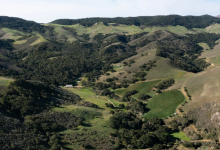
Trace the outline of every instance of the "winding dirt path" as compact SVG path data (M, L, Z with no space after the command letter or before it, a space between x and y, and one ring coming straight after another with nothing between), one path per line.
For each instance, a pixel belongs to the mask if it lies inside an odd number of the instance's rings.
M189 99L189 98L184 88L186 83L188 80L192 75L189 75L183 84L182 83L181 91L183 94L187 99L188 101Z
M188 101L189 99L189 98L184 88L186 83L188 80L192 75L189 75L182 85L181 87L181 91L184 96ZM180 115L184 114L182 113L184 112L180 112L179 108L183 107L180 105L179 105L176 110L176 113Z

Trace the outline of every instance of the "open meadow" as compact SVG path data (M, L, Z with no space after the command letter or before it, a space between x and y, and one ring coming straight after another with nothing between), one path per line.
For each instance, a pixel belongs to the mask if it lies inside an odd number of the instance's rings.
M172 91L164 92L153 97L148 103L147 107L149 110L148 112L144 114L144 118L149 119L155 117L160 118L164 118L168 117L172 115L176 112L176 108L182 103L184 102L185 98L183 94L180 91L176 90L174 91Z

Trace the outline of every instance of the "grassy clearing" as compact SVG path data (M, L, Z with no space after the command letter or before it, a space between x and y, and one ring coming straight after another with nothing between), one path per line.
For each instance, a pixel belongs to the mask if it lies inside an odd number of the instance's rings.
M170 92L165 92L160 94L153 97L153 99L148 102L147 108L148 108L151 110L145 114L144 117L144 118L149 119L154 117L161 118L165 118L175 113L176 109L180 104L184 102L185 98L183 94L179 91L168 91Z
M210 47L206 44L208 43L198 43L199 46L203 47L203 50L210 50Z
M128 88L116 90L114 91L116 95L118 95L123 96L127 91L136 90L140 92L136 94L135 93L134 97L138 97L140 93L141 94L149 94L154 86L160 82L162 80L154 80L156 81L143 82L135 83L135 84L128 87Z
M105 102L106 104L107 102L108 101L99 96L95 96L97 95L90 90L85 88L73 88L71 89L67 89L70 91L75 93L79 95L83 100L91 102L97 105L101 108L107 110L109 110L109 108L105 106Z
M106 107L105 103L109 103L106 99L102 98L104 97L111 101L117 108L120 105L118 104L123 104L127 105L126 104L125 102L119 102L111 98L110 98L103 96L98 96L90 90L86 88L73 88L71 89L67 89L70 90L72 92L73 92L79 95L83 100L91 102L99 106L99 108L103 109L104 110L108 110L109 112L110 108L108 107Z
M24 33L23 32L12 29L6 28L2 28L3 31L7 33L2 37L0 38L7 39L14 39L15 40L23 36L24 35L26 34Z
M180 72L184 73L186 71L183 71L177 68L172 67L169 63L169 59L163 58L158 58L157 61L156 66L157 64L157 66L151 69L147 74L146 79L150 79L165 78L173 77L177 76Z
M205 28L205 31L209 33L216 33L216 34L220 33L220 24L216 24L218 23L214 24L213 24L208 27Z
M171 134L172 137L177 138L184 141L190 141L190 138L185 135L185 133L181 132L175 132Z
M7 78L3 77L0 77L0 85L3 86L8 86L10 83L11 82L15 80Z
M121 68L122 70L124 66L121 64L114 64L113 69L117 71L121 70Z
M47 41L42 35L38 34L35 34L40 38L38 39L34 42L29 45L33 46L40 43L44 42L48 42Z

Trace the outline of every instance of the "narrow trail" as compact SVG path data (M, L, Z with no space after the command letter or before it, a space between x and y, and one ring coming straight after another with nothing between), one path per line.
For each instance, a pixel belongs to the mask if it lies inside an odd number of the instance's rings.
M189 99L189 98L184 88L186 83L188 80L192 75L193 74L189 75L182 85L181 87L181 91L184 96L188 101ZM184 114L182 113L184 112L182 112L178 109L182 107L180 104L176 109L176 113L180 115Z
M186 83L188 80L192 75L189 75L182 85L181 87L181 91L183 94L187 99L188 101L189 98L184 88Z

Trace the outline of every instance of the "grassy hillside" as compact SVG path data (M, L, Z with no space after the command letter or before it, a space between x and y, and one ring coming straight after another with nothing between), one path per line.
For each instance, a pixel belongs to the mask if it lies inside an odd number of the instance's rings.
M157 26L149 27L144 28L144 31L148 32L152 32L160 30L164 30L174 33L178 35L180 35L184 36L186 34L194 34L198 32L191 30L190 30L182 26L178 26L180 25L176 26L172 26L162 27ZM201 30L200 32L202 32Z
M3 32L4 32L4 34L0 39L14 39L15 40L23 36L24 34L25 36L25 33L14 29L4 28L3 27L0 31Z
M61 35L58 36L64 36L71 39L73 38L64 30L60 27L67 27L72 28L76 30L77 34L81 35L84 34L89 34L91 38L92 36L99 34L97 33L108 34L115 33L120 34L124 33L129 34L134 34L144 32L154 32L159 30L168 31L174 33L178 35L185 36L185 34L193 34L202 32L206 32L204 30L198 29L190 30L182 26L175 26L161 27L159 26L147 27L143 29L140 28L140 27L132 25L124 25L122 24L114 25L114 23L110 23L107 25L105 25L101 22L99 22L90 27L86 27L79 24L71 25L67 25L51 24L45 24L45 26L51 26L55 28L55 30L53 30Z
M121 34L119 33L133 34L143 32L145 32L139 28L140 27L129 25L131 26L123 25L114 26L114 24L110 24L107 26L101 22L94 25L90 27L85 27L81 25L78 24L74 25L66 25L50 24L46 24L46 26L51 26L55 27L55 31L57 32L61 32L58 30L62 30L59 28L63 27L67 27L72 28L76 30L77 34L81 35L84 34L89 34L91 38L99 33L107 34L114 33ZM65 31L64 33L61 34L65 34Z
M191 108L200 106L206 102L219 101L220 91L219 92L220 86L220 79L219 75L220 71L220 67L218 66L216 67L211 69L204 72L199 73L189 78L187 82L186 81L186 86L189 92L189 93L192 97L192 101L184 106L185 111L186 110L188 110Z
M213 24L205 28L205 31L209 33L214 33L219 34L220 32L220 24L214 23L216 24Z
M138 92L138 93L133 96L136 98L141 94L151 94L149 93L154 94L152 93L151 92L151 91L155 85L159 83L162 80L154 80L156 81L141 82L135 83L135 84L128 87L129 88L115 90L115 92L114 90L115 94L122 96L128 91L135 90L139 91Z
M70 42L77 41L77 40L73 34L74 33L69 32L66 30L61 27L63 26L54 26L54 29L55 33L59 34L57 35L57 39Z

